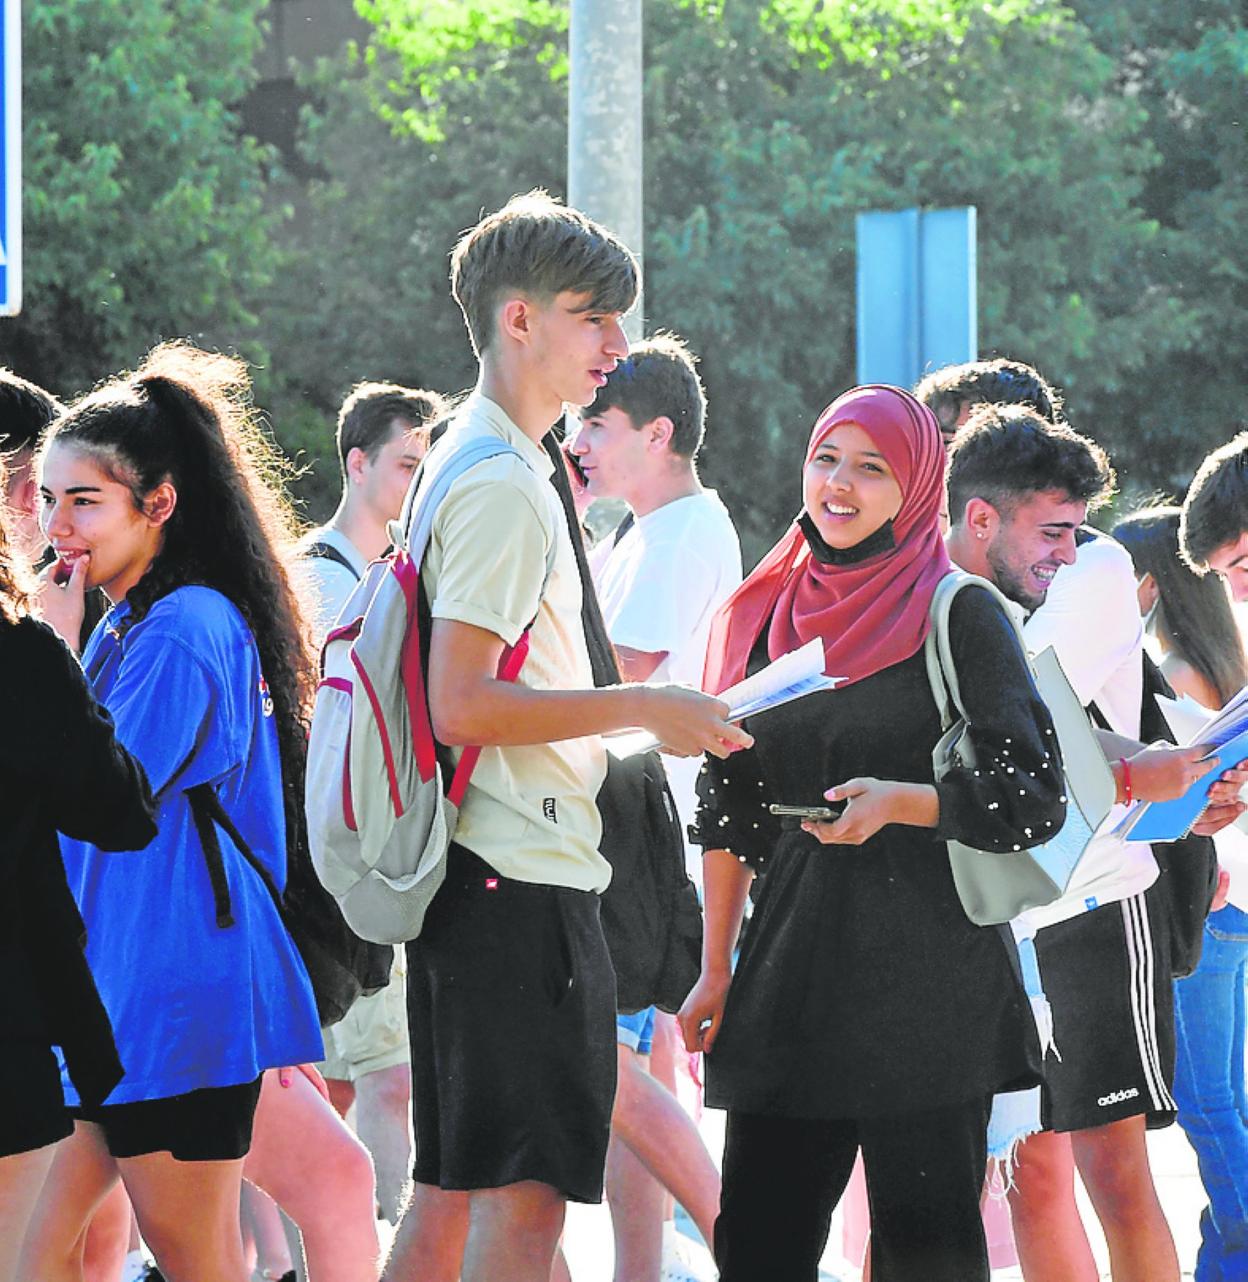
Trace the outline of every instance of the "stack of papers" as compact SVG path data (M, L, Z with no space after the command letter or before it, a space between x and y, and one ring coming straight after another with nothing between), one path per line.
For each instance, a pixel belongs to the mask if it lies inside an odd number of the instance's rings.
M1137 803L1129 809L1117 831L1137 841L1174 841L1186 836L1206 806L1210 789L1223 772L1248 757L1248 691L1248 686L1230 700L1220 712L1210 714L1192 699L1173 700L1158 696L1158 705L1183 746L1209 745L1209 759L1216 759L1217 765L1181 797L1169 802Z
M819 690L832 689L845 679L823 674L824 652L822 641L815 639L776 660L750 677L722 692L718 697L730 707L728 720L735 722L779 706ZM658 740L647 731L637 730L604 737L605 746L618 759L660 747Z

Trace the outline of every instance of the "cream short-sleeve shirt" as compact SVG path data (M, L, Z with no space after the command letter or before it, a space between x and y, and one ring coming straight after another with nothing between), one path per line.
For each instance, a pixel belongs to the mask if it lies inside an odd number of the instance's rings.
M567 522L551 480L553 465L545 452L529 439L494 402L476 393L466 401L425 464L430 473L463 441L488 434L508 442L520 456L503 455L475 465L454 482L436 513L421 575L433 618L465 623L491 632L512 646L532 621L528 654L518 682L533 689L593 689L593 678L581 620L582 588ZM606 770L605 751L597 735L547 744L483 748L461 809L454 838L505 876L524 881L601 892L610 881L610 866L597 851L602 829L595 799Z

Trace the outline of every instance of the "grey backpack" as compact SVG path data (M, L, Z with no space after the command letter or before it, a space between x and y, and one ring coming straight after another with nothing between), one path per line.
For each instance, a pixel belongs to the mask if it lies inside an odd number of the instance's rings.
M405 507L394 552L370 565L325 640L308 748L306 794L309 847L318 878L337 901L349 926L366 941L398 944L418 937L430 902L444 879L446 855L480 748L465 748L448 786L438 756L429 715L423 662L420 611L420 570L437 509L453 482L474 466L501 454L521 455L497 438L473 438L442 460L426 486L423 466ZM511 682L517 678L528 651L528 629L504 652L498 676Z

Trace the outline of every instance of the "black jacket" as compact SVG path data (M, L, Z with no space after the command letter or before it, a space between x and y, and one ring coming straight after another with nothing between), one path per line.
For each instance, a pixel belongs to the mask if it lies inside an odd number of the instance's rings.
M50 628L29 618L14 624L0 623L0 838L0 1039L61 1046L79 1095L88 1105L101 1103L123 1075L110 1025L84 958L85 928L64 873L56 832L118 851L144 848L155 835L154 804L143 769L115 739L109 715L98 705L74 656Z

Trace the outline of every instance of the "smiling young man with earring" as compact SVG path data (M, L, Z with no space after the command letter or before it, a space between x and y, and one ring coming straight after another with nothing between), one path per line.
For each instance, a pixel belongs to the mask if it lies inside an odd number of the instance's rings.
M1073 1175L1078 1168L1107 1237L1114 1278L1132 1282L1175 1282L1179 1274L1174 1245L1152 1181L1144 1128L1173 1122L1174 1031L1168 911L1156 888L1158 864L1148 843L1125 841L1097 832L1075 873L1076 881L1057 902L1024 914L1052 1011L1055 1054L1046 1056L1040 1126L1018 1146L1009 1201L1020 1259L1027 1282L1093 1282L1098 1273L1074 1198ZM1101 687L1085 688L1091 673L1080 652L1106 655L1129 643L1138 628L1133 576L1121 547L1104 539L1105 560L1082 565L1086 511L1108 499L1115 479L1106 454L1094 442L1024 406L980 404L971 411L954 438L949 477L951 529L946 544L956 565L990 580L1030 617L1024 634L1031 650L1053 645L1081 700L1095 699L1126 745L1139 737L1142 659L1137 654L1130 688L1114 703ZM1114 763L1120 802L1175 796L1208 767L1198 763L1205 750L1149 749ZM1073 618L1068 605L1047 617L1049 589L1063 567L1074 564L1078 548L1083 574L1082 619ZM1102 575L1100 592L1087 593L1098 572ZM1117 573L1119 553L1127 563L1126 579ZM1126 812L1111 812L1105 832Z

